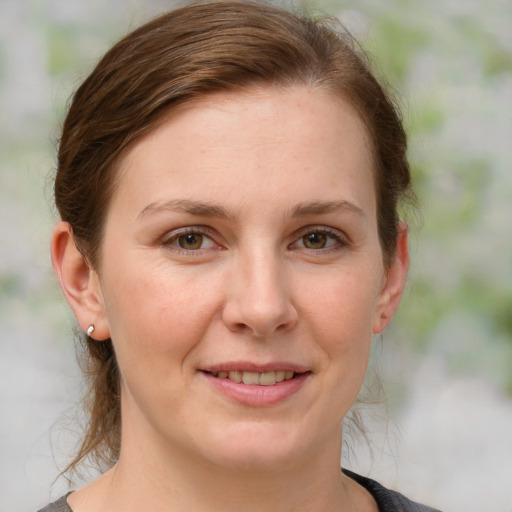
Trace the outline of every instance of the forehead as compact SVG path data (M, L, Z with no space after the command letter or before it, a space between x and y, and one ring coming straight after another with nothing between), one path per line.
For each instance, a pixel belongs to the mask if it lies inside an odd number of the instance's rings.
M374 195L371 151L367 132L355 109L345 100L318 88L290 87L286 88L257 88L243 92L215 93L181 106L170 114L161 125L135 144L121 160L117 195L123 191L123 195L136 191L135 203L146 194L160 200L177 195L181 198L191 194L202 196L194 199L209 200L213 197L241 202L245 199L264 200L268 205L272 198L281 204L294 200L294 196L308 193L324 197L332 192L332 200L340 200L335 196L343 188L345 194L353 197Z

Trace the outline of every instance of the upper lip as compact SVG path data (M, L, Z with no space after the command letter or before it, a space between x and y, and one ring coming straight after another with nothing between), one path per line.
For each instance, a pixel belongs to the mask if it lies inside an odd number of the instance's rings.
M245 371L250 372L263 373L275 371L292 371L296 373L304 373L310 371L310 368L298 364L287 362L278 362L258 363L246 361L233 361L231 362L226 362L210 365L200 368L201 371L215 373L225 371L227 372L232 371L237 371L241 372Z

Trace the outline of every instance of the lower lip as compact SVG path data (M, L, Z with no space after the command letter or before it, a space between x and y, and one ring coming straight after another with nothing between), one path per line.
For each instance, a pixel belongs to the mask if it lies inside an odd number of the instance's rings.
M212 386L226 396L241 404L256 407L271 406L282 402L289 398L300 390L308 378L312 374L309 372L300 374L291 379L280 382L270 386L256 385L248 385L236 382L226 378L219 378L205 372L201 372Z

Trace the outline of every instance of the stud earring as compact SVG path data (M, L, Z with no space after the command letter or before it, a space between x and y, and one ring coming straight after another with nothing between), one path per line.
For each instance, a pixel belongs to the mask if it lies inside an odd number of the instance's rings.
M91 324L87 330L87 335L90 336L94 332L95 328L93 324Z

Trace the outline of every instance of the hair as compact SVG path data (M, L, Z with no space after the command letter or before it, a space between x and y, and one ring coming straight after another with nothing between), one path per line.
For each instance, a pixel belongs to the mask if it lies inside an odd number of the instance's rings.
M330 19L314 19L263 3L236 1L214 1L188 5L160 16L130 33L109 50L74 95L64 122L59 148L55 184L55 202L62 219L71 225L76 246L92 268L100 268L102 237L110 200L116 187L117 167L127 149L142 137L159 126L177 107L216 92L245 91L257 86L286 86L302 85L320 88L346 100L356 109L368 132L373 153L378 232L385 265L389 267L394 257L399 224L398 201L411 194L409 168L406 156L406 138L398 110L370 70L367 57L340 23ZM82 363L90 387L84 402L89 414L88 424L75 457L66 470L73 469L86 457L93 457L97 464L111 466L119 457L121 424L120 405L120 377L111 340L98 342L85 335Z

